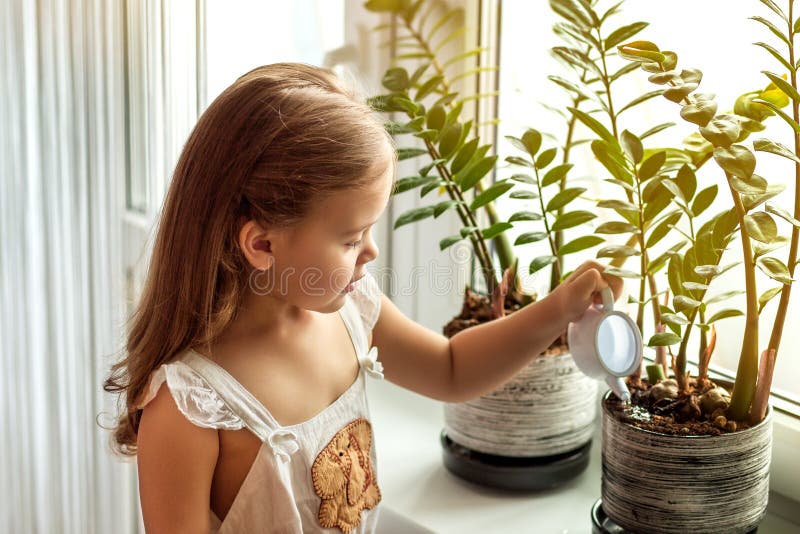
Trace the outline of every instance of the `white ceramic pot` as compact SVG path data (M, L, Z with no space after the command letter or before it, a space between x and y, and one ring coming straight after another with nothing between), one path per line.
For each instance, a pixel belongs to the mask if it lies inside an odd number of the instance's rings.
M510 457L538 457L554 455L577 449L591 440L596 412L597 382L580 372L569 353L558 355L540 355L508 382L492 393L464 403L445 404L445 431L448 437L460 445L481 453Z
M666 435L640 429L619 421L603 401L602 414L602 511L618 525L631 532L654 534L683 534L689 532L703 532L732 534L750 532L756 528L765 515L768 498L772 437L771 408L764 421L746 430L717 436L680 436Z

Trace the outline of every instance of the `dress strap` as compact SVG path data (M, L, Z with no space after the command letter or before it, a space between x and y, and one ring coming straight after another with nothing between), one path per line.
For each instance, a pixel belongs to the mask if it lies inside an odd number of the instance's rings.
M263 441L268 441L272 445L273 438L281 432L281 427L261 403L239 382L223 368L211 360L195 352L190 350L182 360L198 374L212 387L227 406L242 419L246 427Z
M378 360L378 349L374 346L370 348L368 345L368 333L360 315L359 309L354 301L349 300L341 310L341 314L345 323L355 348L360 368L368 375L374 378L383 379L383 366Z

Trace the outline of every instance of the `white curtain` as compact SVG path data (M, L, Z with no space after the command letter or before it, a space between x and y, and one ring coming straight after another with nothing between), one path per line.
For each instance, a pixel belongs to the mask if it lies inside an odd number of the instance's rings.
M160 203L169 168L197 112L198 7L194 2L171 3L165 0L5 0L0 6L0 267L0 533L119 533L138 531L134 465L110 456L107 432L97 425L111 423L115 407L101 385L124 342L126 303L135 293L136 272L143 261L136 231L148 235ZM134 198L136 192L147 192L142 199Z

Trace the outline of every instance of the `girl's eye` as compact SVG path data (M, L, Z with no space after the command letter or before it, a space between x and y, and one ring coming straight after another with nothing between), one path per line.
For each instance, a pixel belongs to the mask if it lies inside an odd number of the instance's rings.
M360 239L351 243L348 243L348 246L353 247L351 248L356 248L361 245L361 244L363 240Z

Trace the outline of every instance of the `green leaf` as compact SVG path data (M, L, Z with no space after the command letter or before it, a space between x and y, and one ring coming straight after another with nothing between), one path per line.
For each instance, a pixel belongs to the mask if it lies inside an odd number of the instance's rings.
M510 177L510 180L520 183L537 186L537 181L532 176L524 174L515 174Z
M745 215L744 220L745 226L751 238L764 243L769 243L773 241L777 235L777 225L769 214L762 212L753 213Z
M712 99L700 98L698 94L692 103L685 105L681 108L680 115L686 121L697 125L701 127L706 127L716 114L717 108L717 103Z
M431 217L434 213L434 206L424 206L426 207L417 208L407 211L398 217L394 225L394 229L396 229L407 224Z
M427 123L427 128L439 131L444 126L446 118L446 111L442 105L436 105L430 109L427 113L426 117Z
M753 142L754 149L757 151L767 152L778 155L800 164L800 159L795 155L793 151L781 144L767 139L758 139Z
M735 177L731 177L730 184L736 191L744 195L757 195L765 193L768 189L768 185L767 181L754 173L749 179L745 180Z
M485 190L474 199L470 205L470 210L475 210L493 201L497 198L502 195L510 189L514 187L515 184L510 182L497 182Z
M434 218L437 218L448 210L455 206L459 204L460 202L456 200L447 200L437 203L434 207L434 215L433 213Z
M398 161L400 161L416 157L428 153L426 149L414 148L397 148Z
M554 231L558 231L574 227L587 222L596 218L596 214L588 211L580 211L575 211L564 213L556 219L551 228Z
M401 67L394 67L387 70L382 79L382 85L392 92L404 92L409 86L409 78L407 70Z
M542 256L536 258L530 263L529 268L529 274L532 274L553 263L558 259L553 256Z
M421 102L423 98L424 98L433 92L439 85L444 80L444 76L438 75L432 77L427 81L421 85L417 92L415 99L417 102Z
M612 267L608 267L603 270L604 274L615 276L623 278L639 279L642 277L639 273L628 270Z
M450 166L450 169L453 174L456 174L462 170L469 162L476 151L476 149L480 140L476 137L461 146L458 151Z
M474 165L465 170L463 175L457 181L459 184L462 191L467 191L473 187L487 174L493 169L498 156L493 156L485 157Z
M416 131L406 124L401 123L393 121L388 121L384 123L385 130L392 136L410 133Z
M644 29L648 26L648 22L634 22L633 24L629 24L615 30L607 37L603 40L603 50L606 51L610 50L619 44L629 39Z
M545 187L554 183L558 182L565 177L568 172L573 166L570 162L552 167L544 176L541 183L541 187Z
M786 187L784 184L775 184L768 186L766 191L756 195L743 195L742 200L745 210L749 211L777 195L781 193Z
M649 100L662 95L664 90L658 89L646 93L636 98L629 102L617 111L617 116L623 112Z
M735 309L724 309L717 312L705 321L707 324L711 324L722 319L739 316L743 316L745 314L741 310Z
M447 161L443 159L437 159L432 161L420 169L420 175L424 176L428 176L429 172L435 167Z
M794 226L800 229L800 221L791 216L787 211L779 207L772 204L767 204L765 208L767 212L771 213L778 216L782 218Z
M442 158L447 159L451 156L458 147L462 136L464 125L457 122L448 126L441 132L439 144L439 153Z
M597 160L617 179L630 185L633 185L633 178L630 170L621 152L616 144L612 145L602 140L595 140L591 142L591 149Z
M741 132L741 128L738 118L728 115L718 115L712 119L704 126L699 129L699 132L702 136L716 147L728 147L739 139Z
M525 150L530 154L532 158L535 158L540 148L542 139L541 133L533 129L528 129L523 135L521 141Z
M534 164L527 160L523 158L514 156L509 156L505 158L506 163L507 162L514 165L523 166L531 168L534 168Z
M774 58L784 67L790 72L795 69L793 69L790 62L785 59L780 52L770 45L766 43L762 42L757 42L753 45L760 47L768 52Z
M604 200L597 203L598 207L611 209L618 210L634 212L638 212L639 208L635 205L629 202L617 200Z
M656 175L666 161L666 151L659 151L647 158L641 165L639 169L639 180L644 181Z
M616 145L616 140L612 134L598 121L586 113L575 108L568 108L573 115L591 130L611 145Z
M779 287L772 288L764 292L758 299L759 307L758 311L761 312L768 302L776 296L782 292L783 286L777 286Z
M423 176L412 176L406 177L397 180L393 194L397 194L414 189L422 185L439 181L439 177Z
M676 295L673 299L673 304L677 312L683 313L688 316L688 312L700 306L701 303L698 301L689 297L682 295Z
M637 164L642 161L644 151L641 140L636 136L626 129L621 133L621 144L626 153L635 164Z
M679 295L683 292L682 281L683 283L682 266L682 257L676 254L671 256L668 262L668 266L667 273L669 286L674 295Z
M471 234L477 231L477 227L472 226L468 226L460 229L460 235L464 238L468 237Z
M538 197L535 192L528 190L517 190L510 193L510 198L517 199L526 200L539 198Z
M775 13L781 17L784 21L788 22L788 18L781 8L772 0L760 0L762 4L763 4L770 9Z
M653 347L674 345L679 343L683 340L681 337L671 332L661 332L653 335L648 342L648 346Z
M542 169L547 167L553 160L557 152L557 148L551 148L542 152L536 159L535 165L537 169Z
M638 233L639 233L639 229L634 225L627 222L617 221L611 221L600 224L595 230L595 233L602 234Z
M671 229L680 219L682 215L678 210L666 217L654 227L646 241L645 248L650 249L668 234Z
M419 66L412 74L409 78L409 86L413 86L417 84L419 79L432 64L430 61Z
M766 71L762 71L770 80L777 87L785 94L798 103L800 103L800 93L788 82L781 77L773 73ZM793 70L786 62L787 70Z
M709 285L696 282L691 282L687 281L682 283L683 287L691 291L692 290L703 291L708 289Z
M756 103L762 104L768 107L790 126L796 133L800 133L800 126L797 122L784 112L777 106L773 103L763 99L759 98L754 98L752 101Z
M778 259L773 257L762 257L757 262L757 264L764 273L771 278L784 284L791 284L793 281L785 264Z
M551 198L547 204L545 210L549 212L556 211L564 206L586 191L586 188L580 187L573 188L567 188L561 191Z
M543 218L541 214L535 212L529 211L521 211L513 214L509 217L508 222L527 221L537 221Z
M607 257L614 258L623 258L633 256L637 256L641 254L638 250L632 247L624 245L609 245L611 246L604 247L598 251L596 257L599 258Z
M487 240L493 238L503 232L513 227L510 223L504 222L498 222L483 230L482 231L483 238Z
M676 314L661 314L661 322L664 324L683 326L689 324L688 320Z
M559 256L562 256L590 248L600 244L604 242L604 240L598 236L590 235L579 237L561 246L557 252Z
M788 239L782 236L778 236L771 242L767 244L758 243L754 243L753 249L753 253L754 259L756 259L767 254L784 246L788 243Z
M752 176L755 169L756 162L755 157L751 151L746 147L742 145L732 145L728 147L718 147L714 149L714 158L721 168L728 174L747 180Z
M455 236L450 236L441 240L439 244L440 250L442 251L448 248L458 242L464 239L462 236L459 235Z
M694 199L691 206L691 209L693 216L697 216L704 212L713 202L718 192L718 185L713 185L700 191Z
M514 242L515 246L527 244L540 241L548 237L548 234L545 232L527 232L519 235Z
M648 130L640 135L639 137L643 140L657 133L662 131L675 125L672 121L667 123L663 123L656 126Z

